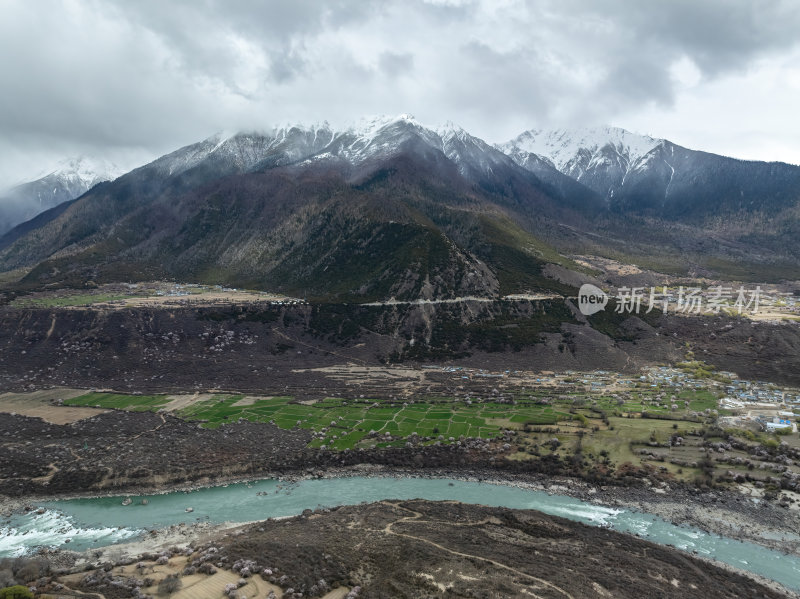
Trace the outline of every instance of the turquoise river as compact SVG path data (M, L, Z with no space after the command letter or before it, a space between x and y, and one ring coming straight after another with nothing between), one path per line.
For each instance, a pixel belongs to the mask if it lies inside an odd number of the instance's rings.
M677 525L645 513L601 506L566 496L505 485L434 478L390 477L347 477L341 478L306 480L290 483L268 480L206 488L193 491L131 497L130 505L122 505L123 497L65 500L40 503L44 513L18 515L0 522L0 557L20 555L44 546L76 550L106 546L139 538L149 529L160 528L183 522L243 522L296 515L307 509L392 499L456 500L468 503L536 510L592 525L603 526L720 561L779 582L789 588L800 590L800 558L756 545Z

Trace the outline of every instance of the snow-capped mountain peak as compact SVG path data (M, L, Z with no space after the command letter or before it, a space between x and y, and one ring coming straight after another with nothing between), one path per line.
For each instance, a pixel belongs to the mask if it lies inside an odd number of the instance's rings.
M550 161L557 169L567 174L575 175L571 170L581 167L576 162L576 158L582 156L587 166L593 159L597 161L603 153L617 153L631 168L664 141L645 135L636 134L617 127L595 127L581 129L528 130L500 147L505 151L513 148L535 154Z
M106 160L84 156L78 156L62 160L54 167L46 170L32 180L17 185L5 193L0 203L0 233L38 214L63 202L77 198L100 182L114 180L124 172L114 164Z
M630 132L622 128L605 126L580 129L556 129L548 130L534 129L524 132L512 140L497 147L511 157L521 166L535 172L548 165L597 192L608 199L615 198L622 187L634 180L638 181L650 171L672 173L672 167L665 159L665 153L661 150L668 146L675 149L668 141ZM663 195L669 191L668 183Z
M460 142L466 144L480 147L482 151L486 151L490 146L482 140L473 136L463 128L451 121L447 121L443 125L436 127L435 131L442 141L443 150L447 153L447 147L452 145L456 142Z
M512 159L496 148L473 136L460 126L450 121L438 126L424 125L409 113L391 116L379 115L366 117L343 125L333 126L326 121L311 124L285 123L259 131L215 135L201 142L180 149L155 161L152 166L164 175L175 176L205 164L216 165L213 171L236 173L280 167L344 169L351 176L360 178L373 164L409 152L433 161L437 152L452 163L462 175L475 180L491 175L498 167L517 168Z
M366 138L374 137L388 127L395 125L406 125L414 127L422 127L412 114L404 113L395 116L379 115L374 115L362 118L346 127L345 131L359 137Z
M112 181L125 172L111 161L85 156L78 156L61 160L53 171L43 173L35 179L42 179L46 177L53 177L57 179L84 187L88 189L99 182L104 181Z
M368 162L389 157L403 151L407 146L428 147L439 151L456 164L461 171L484 172L497 162L509 162L508 158L495 148L472 136L461 127L451 122L435 127L423 125L412 115L405 113L393 116L380 115L367 117L335 129L327 122L306 125L295 123L279 125L266 132L229 135L217 135L161 158L157 162L160 169L170 175L175 175L194 167L207 159L233 164L241 172L257 166L303 165L320 164L333 161L357 167Z

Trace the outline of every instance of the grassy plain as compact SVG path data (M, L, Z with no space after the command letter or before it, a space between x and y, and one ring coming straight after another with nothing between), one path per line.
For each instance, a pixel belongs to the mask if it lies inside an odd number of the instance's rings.
M433 396L404 401L369 398L327 398L313 402L299 402L288 396L256 396L232 393L169 395L134 395L94 392L63 400L63 405L140 411L168 409L176 416L212 429L241 420L271 423L283 429L299 428L314 431L309 447L342 450L376 447L401 447L412 440L416 445L453 444L464 438L501 439L507 429L514 431L507 458L513 460L537 460L553 454L589 469L622 470L644 466L689 481L703 476L702 463L706 456L706 441L724 441L728 433L748 440L748 431L719 431L713 425L718 396L707 388L672 390L668 388L642 386L617 395L604 390L558 393L550 389L518 390L501 397L476 398ZM713 466L714 477L731 470L747 472L725 460ZM747 451L729 450L724 457L750 459ZM780 441L764 434L756 441L775 444ZM681 437L681 444L672 444L672 436Z
M64 405L73 406L119 409L131 411L146 411L151 410L155 411L164 406L169 402L167 395L131 395L101 392L91 392L84 395L64 400Z
M551 400L539 392L520 394L512 403L487 400L474 402L444 397L434 397L414 402L389 402L373 399L352 399L328 398L311 404L294 402L292 397L249 397L239 394L219 394L192 403L176 412L179 417L193 421L200 421L204 427L211 428L242 419L254 422L270 422L283 429L298 427L312 430L319 435L310 446L341 450L365 446L399 446L412 434L449 443L464 437L494 438L505 429L528 431L561 426L567 436L581 430L591 433L587 445L632 457L628 447L631 442L648 440L652 431L658 431L658 441L663 442L676 421L693 411L701 411L716 404L716 398L707 390L688 391L681 394L680 411L651 401L653 391L645 390L635 399L623 401L606 396L588 397L584 395L564 396ZM122 409L135 411L158 410L170 402L166 395L129 395L95 392L64 401L66 405ZM612 431L603 420L603 416L621 422ZM639 418L646 410L653 418ZM383 440L388 432L393 440Z

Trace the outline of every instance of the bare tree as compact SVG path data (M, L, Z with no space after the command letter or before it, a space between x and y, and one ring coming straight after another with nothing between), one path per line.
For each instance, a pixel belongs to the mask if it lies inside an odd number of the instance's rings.
M159 582L158 587L158 593L161 595L170 595L178 591L182 586L182 581L175 575L169 575Z

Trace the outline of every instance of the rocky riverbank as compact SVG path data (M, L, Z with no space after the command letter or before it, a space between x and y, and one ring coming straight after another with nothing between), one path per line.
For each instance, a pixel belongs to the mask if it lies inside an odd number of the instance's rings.
M299 516L249 523L211 525L207 523L181 524L148 533L144 539L78 554L62 551L46 554L53 564L59 564L63 582L76 583L83 592L95 589L86 587L112 575L120 587L136 585L133 564L151 573L150 587L155 588L154 575L183 571L187 584L212 585L211 579L199 579L188 566L211 556L214 566L224 571L246 563L253 575L284 589L283 597L294 597L299 589L310 590L310 596L320 596L317 581L323 578L335 585L358 586L375 592L387 583L402 596L440 596L437 591L459 594L476 580L490 587L538 584L545 593L536 596L556 597L566 590L572 596L642 597L645 587L655 596L667 597L672 589L682 589L691 596L718 597L800 597L776 582L708 559L704 567L681 551L594 526L586 526L536 511L499 508L415 500L391 501L302 512ZM610 552L615 556L613 560L586 560L586 556ZM403 569L397 571L388 555L402 554ZM571 481L549 486L562 492ZM435 589L425 589L426 581L433 581ZM529 487L537 483L517 483Z
M732 539L754 543L789 554L800 555L800 536L793 531L800 531L800 511L781 507L776 503L747 495L747 488L704 491L682 485L654 487L645 485L638 487L593 484L577 478L522 473L511 476L491 470L463 470L441 469L421 470L388 468L377 465L362 465L354 467L272 473L258 479L273 478L287 482L296 482L312 478L377 477L394 476L424 478L442 478L495 484L565 495L602 506L634 510L654 515L674 524L692 527ZM155 487L144 485L127 490L125 495L140 496L195 490L208 487L255 480L251 477L221 476L203 482ZM2 498L0 514L6 517L32 509L36 504L54 498L33 496L25 498ZM114 492L100 493L68 493L60 499L84 497L125 496ZM182 538L194 538L188 527L174 530ZM164 531L155 531L156 536Z

